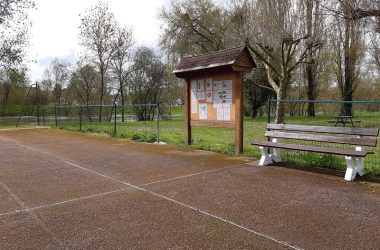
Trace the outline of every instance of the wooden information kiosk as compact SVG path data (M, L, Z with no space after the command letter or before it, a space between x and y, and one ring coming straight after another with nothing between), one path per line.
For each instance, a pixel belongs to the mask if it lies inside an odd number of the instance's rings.
M243 74L251 71L256 65L247 47L239 47L196 56L186 57L182 58L173 73L180 78L184 78L185 102L185 144L191 144L191 126L201 126L227 128L235 128L235 154L238 155L243 152Z

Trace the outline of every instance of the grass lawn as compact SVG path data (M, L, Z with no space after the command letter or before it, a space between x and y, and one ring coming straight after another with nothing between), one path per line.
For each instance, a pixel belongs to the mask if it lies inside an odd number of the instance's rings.
M12 125L0 124L0 129L4 129L15 128L15 125Z
M157 121L148 121L144 122L117 122L117 134L113 135L114 129L114 122L86 122L82 123L82 131L87 132L103 133L110 134L117 137L146 142L153 142L157 141ZM193 127L192 132L193 142L190 147L203 150L218 152L225 154L234 155L234 130L221 128ZM345 170L345 164L344 157L330 155L309 153L293 151L282 151L283 160L307 166L311 166L326 167L334 169ZM264 136L267 119L266 117L252 119L247 116L244 121L244 156L248 157L259 158L260 154L258 147L250 146L250 140L266 140ZM184 147L184 124L182 120L173 120L171 121L160 121L160 140L168 144ZM292 124L327 125L327 120L331 120L332 115L321 115L313 118L303 116L287 117L286 122ZM374 154L368 156L365 160L366 172L371 175L380 177L380 147L377 147ZM380 121L374 120L373 113L369 114L364 113L359 115L361 120L360 127L380 127ZM71 121L58 124L59 128L71 130L79 130L79 121ZM341 146L347 148L348 146Z
M107 134L121 138L144 142L157 142L157 121L138 121L116 122L116 134L114 134L115 122L88 122L84 115L81 128L80 130L80 124L78 107L73 109L68 109L69 113L65 114L58 112L58 128L62 129L94 133L102 133ZM203 150L218 152L225 154L234 155L234 129L198 127L193 127L192 132L193 143L190 147ZM166 114L170 113L173 119L160 121L159 128L160 140L168 144L184 147L184 135L183 106L172 106L171 109L162 110ZM329 155L282 150L282 156L284 160L307 166L312 166L325 167L342 170L346 169L344 157ZM245 117L244 122L244 156L248 157L259 158L260 154L258 147L249 145L251 140L265 140L264 135L267 122L267 117L263 117L255 118ZM314 117L300 116L286 116L285 122L291 124L317 125L326 126L334 125L326 121L335 119L333 114L327 114ZM380 112L355 112L355 120L360 120L359 127L380 128ZM365 160L366 172L371 175L380 177L380 148L379 146L374 149L368 149L374 151L374 155L369 155ZM49 111L50 116L46 116L41 119L42 125L55 127L54 112ZM21 119L21 127L25 127L24 123L36 125L38 121L33 117ZM135 118L132 106L125 109L125 115L133 119ZM0 122L0 128L15 128L14 124ZM121 118L121 109L117 108L118 120ZM353 146L343 146L338 147L348 148ZM311 143L314 145L322 145L317 143ZM292 142L288 140L282 140L285 142ZM169 119L168 114L164 118Z

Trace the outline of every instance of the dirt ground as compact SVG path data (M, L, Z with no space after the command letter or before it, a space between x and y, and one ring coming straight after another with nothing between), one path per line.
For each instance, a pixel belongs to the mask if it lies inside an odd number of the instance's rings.
M250 163L245 159L230 157L218 154L188 149L181 149L170 146L139 143L69 132L47 129L26 129L22 130L0 130L0 249L208 249L380 249L380 185L376 183L358 182L345 182L342 176L319 173L284 167L259 167L256 162Z

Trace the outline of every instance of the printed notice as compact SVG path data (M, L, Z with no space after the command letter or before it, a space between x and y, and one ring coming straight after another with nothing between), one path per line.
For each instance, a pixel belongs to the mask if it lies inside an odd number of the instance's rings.
M223 83L223 89L233 90L232 89L232 80L224 80Z
M212 89L212 84L213 86L212 79L207 79L206 82L206 89L207 91L211 91Z
M228 99L232 99L232 90L223 90L224 98Z
M223 119L223 108L217 108L217 120L222 121Z
M212 91L207 91L206 94L206 102L212 102L213 98L212 99L213 96Z
M192 92L196 92L197 90L197 82L198 81L195 80L191 81L191 88Z
M217 100L222 100L223 98L223 91L221 90L217 91L215 91L214 94L214 99Z
M222 108L223 106L223 104L222 100L214 100L213 105L214 108Z
M191 112L192 114L196 114L197 112L197 107L196 92L192 90L191 93ZM195 90L197 86L196 85L196 81L195 84Z
M195 102L193 103L191 103L191 113L193 114L197 114L197 103Z
M206 120L207 118L208 104L206 103L201 103L203 104L199 104L199 119L202 120Z
M196 101L196 97L195 92L191 91L191 102L195 102Z
M204 81L202 80L198 80L197 92L198 91L204 91Z
M230 113L231 113L231 109L229 108L223 108L223 120L227 121L231 120Z
M202 101L206 100L205 99L205 92L197 92L197 98L195 99Z
M228 108L232 107L232 99L224 99L223 102L223 108Z
M222 90L223 86L223 82L221 81L215 81L213 85L213 89L214 91L218 90Z

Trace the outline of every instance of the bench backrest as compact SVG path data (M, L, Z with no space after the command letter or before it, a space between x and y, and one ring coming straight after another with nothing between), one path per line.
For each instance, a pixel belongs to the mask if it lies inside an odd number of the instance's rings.
M338 127L316 126L301 125L279 124L267 124L267 130L265 134L266 137L279 138L299 140L316 141L321 142L341 144L347 144L359 146L365 146L376 147L377 143L377 139L376 138L379 134L379 129L371 128L356 128ZM344 137L337 135L345 135Z

